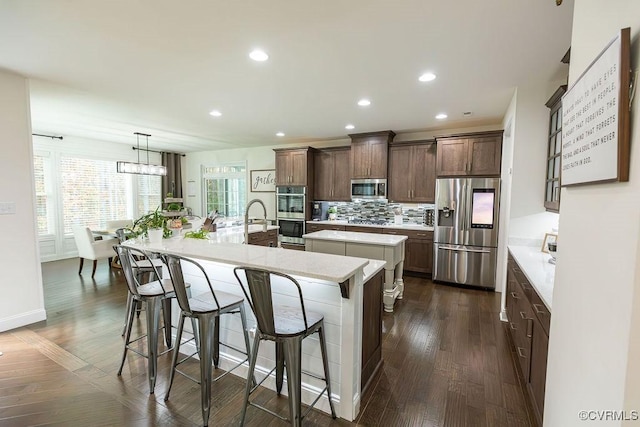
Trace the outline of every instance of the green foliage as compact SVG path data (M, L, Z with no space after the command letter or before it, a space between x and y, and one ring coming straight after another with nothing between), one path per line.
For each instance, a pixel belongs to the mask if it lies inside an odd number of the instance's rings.
M337 213L337 207L333 206L332 206L328 208L327 212L331 214L332 213Z
M192 231L186 232L184 235L185 238L203 239L207 239L208 237L208 232L205 230L200 229L202 230Z
M169 203L167 207L167 211L180 211L182 208L180 204L178 203Z
M147 236L147 231L151 229L163 228L163 237L168 237L172 234L166 225L166 218L160 213L160 206L155 211L144 215L134 221L133 226L128 230L134 237L141 236Z

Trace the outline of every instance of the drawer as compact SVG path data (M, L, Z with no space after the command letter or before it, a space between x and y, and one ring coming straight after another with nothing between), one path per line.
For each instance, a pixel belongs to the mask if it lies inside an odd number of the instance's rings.
M530 296L530 300L533 311L535 315L540 322L542 328L548 336L550 327L550 320L551 314L544 303L536 292L532 288L532 292Z
M254 244L260 241L277 239L278 231L279 230L274 229L273 230L269 230L266 232L258 232L250 233L248 236L248 240L249 244Z
M306 233L310 233L319 231L326 230L345 231L345 226L343 225L335 224L337 225L323 224L315 224L307 223L306 226Z
M382 228L376 227L371 227L353 226L349 225L345 227L345 231L352 232L358 232L369 233L382 234L383 230Z
M411 239L422 240L428 240L433 241L433 231L429 231L425 230L426 231L414 230L404 230L393 228L383 228L383 234L402 235L406 236Z

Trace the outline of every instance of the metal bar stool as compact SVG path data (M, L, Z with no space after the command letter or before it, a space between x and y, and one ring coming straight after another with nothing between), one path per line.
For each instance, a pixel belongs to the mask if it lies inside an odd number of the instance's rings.
M113 248L119 256L129 292L132 298L132 303L128 305L125 344L121 364L117 374L121 375L128 351L130 350L148 359L148 377L151 395L154 393L157 371L157 357L171 350L169 349L158 355L158 333L160 326L160 314L161 304L165 302L165 319L171 315L166 313L170 308L169 298L174 297L173 285L169 279L162 279L143 284L139 283L139 276L135 273L132 263L135 255L146 257L144 252L118 245ZM136 312L136 306L137 302L145 302L147 307L146 320L147 328L146 334L132 340L131 336L133 319ZM147 339L147 354L143 354L130 345L146 337ZM165 333L170 335L170 324L164 323Z
M210 411L211 389L211 384L228 374L245 362L250 360L250 346L243 298L235 295L220 291L215 291L207 274L200 264L190 259L174 255L163 255L173 283L177 300L181 310L175 346L174 350L168 390L164 399L168 401L175 374L177 372L201 385L201 407L204 427L208 425ZM219 341L219 319L222 314L240 314L244 334L245 350L233 346ZM184 322L187 317L198 323L198 332L200 344L196 352L179 360L179 351ZM206 281L210 291L191 299L186 291L183 270L183 264L190 264L196 267ZM219 361L219 345L223 345L236 351L246 356L232 368L215 378L212 378L212 360L217 369ZM200 373L200 380L192 377L176 368L182 363L194 356L199 353Z
M233 272L243 290L258 323L250 363L250 374L254 373L260 340L274 341L276 348L276 365L261 382L252 387L251 383L247 381L243 406L241 425L244 425L247 407L251 405L267 412L285 421L290 421L292 426L302 426L302 421L326 390L330 406L332 418L336 418L334 407L331 397L329 370L323 324L323 315L305 310L301 287L295 279L284 274L262 269L236 267ZM278 395L282 392L283 372L286 365L287 383L289 398L289 419L249 400L250 394L276 370L276 387ZM301 370L301 340L317 332L319 336L325 377ZM300 301L300 307L274 306L272 290L272 280L273 276L282 278L296 286ZM301 373L326 381L326 386L319 394L303 415L301 411ZM246 285L240 277L239 272L244 272Z

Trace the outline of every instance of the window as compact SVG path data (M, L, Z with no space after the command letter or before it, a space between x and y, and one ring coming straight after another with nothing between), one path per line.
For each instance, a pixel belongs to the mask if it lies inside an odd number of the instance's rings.
M51 161L49 153L34 154L34 173L36 200L36 219L38 235L47 235L54 234L54 217L53 196L51 188L52 184Z
M546 105L550 110L549 133L548 139L545 190L545 200L544 205L546 210L555 212L559 212L560 196L560 183L562 136L562 114L561 101L562 95L566 92L567 86L563 85L557 90L547 102Z
M140 216L151 211L153 211L162 204L161 189L161 184L162 176L136 175L137 181L138 196L137 199L137 216Z
M215 211L226 217L241 217L244 213L246 202L247 189L246 184L246 164L231 164L206 167L202 168L204 195L204 212L209 213Z
M72 232L73 225L80 224L96 229L103 229L107 220L133 218L133 213L128 201L132 200L132 188L131 175L116 173L116 161L110 161L60 156L60 181L62 188L62 207L63 233L67 234Z

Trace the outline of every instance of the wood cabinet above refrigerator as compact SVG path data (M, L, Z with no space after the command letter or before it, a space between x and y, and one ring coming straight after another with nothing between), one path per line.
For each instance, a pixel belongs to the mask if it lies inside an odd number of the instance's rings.
M388 145L395 136L395 132L390 131L386 131L356 134L350 134L351 140L351 179L365 179L369 178L376 179L387 179Z
M452 176L500 176L502 140L503 131L490 131L492 132L473 133L442 137L436 138L437 144L437 176L441 177Z

